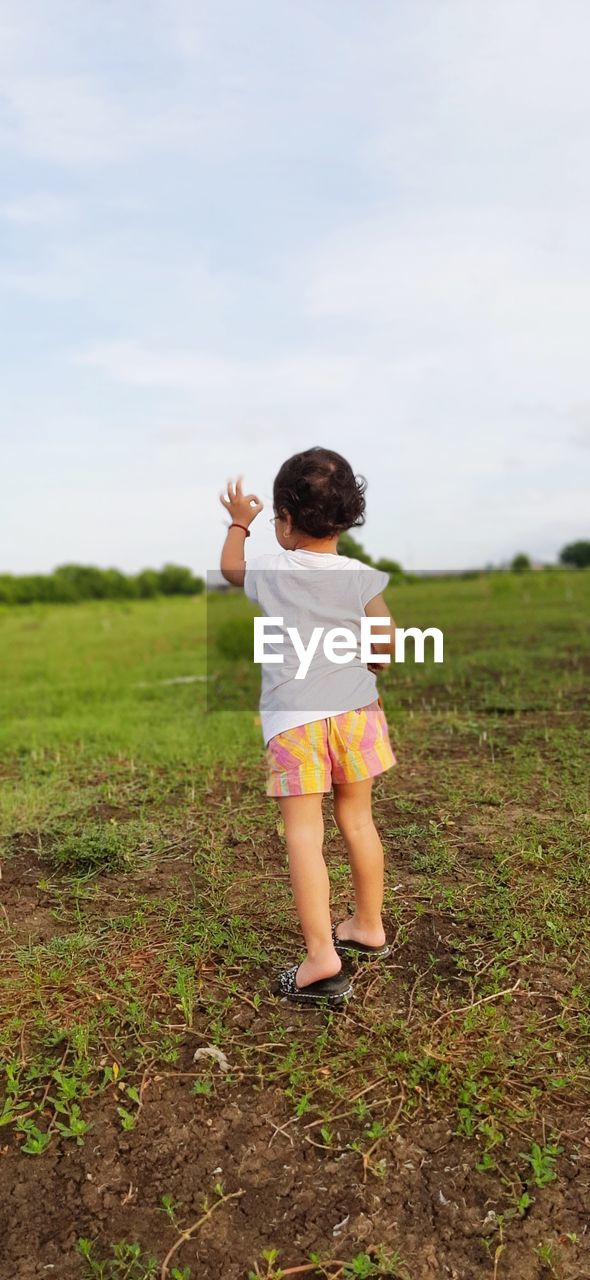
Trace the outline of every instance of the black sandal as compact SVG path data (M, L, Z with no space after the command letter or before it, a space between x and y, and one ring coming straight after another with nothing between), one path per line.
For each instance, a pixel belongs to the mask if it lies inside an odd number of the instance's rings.
M341 955L352 954L361 959L383 959L389 956L392 950L391 945L386 942L380 946L370 946L351 939L346 940L338 938L336 931L337 927L334 923L332 929L332 937L336 951Z
M298 987L296 981L296 975L300 965L295 965L279 975L275 990L276 994L296 1003L339 1005L345 1002L352 994L352 985L349 977L342 968L338 974L309 984L302 988Z

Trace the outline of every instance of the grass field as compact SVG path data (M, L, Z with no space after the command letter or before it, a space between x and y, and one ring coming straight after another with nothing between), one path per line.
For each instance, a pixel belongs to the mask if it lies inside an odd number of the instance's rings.
M301 954L277 809L263 794L260 729L254 709L211 711L204 598L0 608L1 697L0 746L2 870L1 943L0 1280L91 1280L245 1280L250 1277L393 1277L399 1280L590 1280L590 1005L587 703L590 573L540 572L402 584L391 595L391 608L400 625L439 626L445 634L445 663L394 666L381 685L399 766L377 781L374 806L387 854L386 926L395 951L384 965L358 967L353 1001L339 1014L293 1009L269 993L275 971ZM326 802L327 850L336 919L349 908L349 885L344 851ZM213 605L219 619L242 607L225 597ZM239 657L229 667L237 691L247 679Z

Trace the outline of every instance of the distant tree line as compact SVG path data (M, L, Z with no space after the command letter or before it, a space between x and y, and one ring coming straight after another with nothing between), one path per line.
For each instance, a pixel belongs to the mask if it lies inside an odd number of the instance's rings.
M583 568L590 567L590 540L579 540L566 546L559 552L559 561L562 566L568 568ZM532 568L531 560L527 554L519 551L514 557L510 566L513 571L522 572Z
M102 569L98 567L71 563L59 567L49 574L16 575L0 573L0 604L26 604L38 602L61 602L68 603L96 599L145 599L160 596L182 595L187 596L201 594L205 588L204 579L185 566L168 563L159 570L145 569L134 575L126 574L115 568ZM392 579L412 581L414 576L404 572L398 561L386 558L374 560L351 534L345 533L339 537L338 551L388 573ZM579 540L564 547L560 553L559 560L562 566L573 568L590 568L590 541ZM514 558L510 567L520 573L531 568L531 561L525 553L519 552ZM466 571L470 577L473 571Z
M407 581L413 580L413 575L404 572L400 564L395 560L384 558L374 560L359 542L349 533L343 533L338 540L338 550L339 554L360 560L368 565L384 571L394 578L403 578ZM559 563L566 568L583 568L590 567L590 541L580 540L564 547L559 554ZM523 572L533 567L529 556L520 551L513 558L509 567L516 572ZM466 570L464 576L472 576L474 571ZM547 568L554 567L547 564Z
M158 596L195 595L204 592L204 580L187 567L169 563L159 570L146 569L135 575L126 574L114 568L103 569L92 566L73 564L62 565L49 574L18 575L0 574L0 604L27 604L37 602L58 602L71 603L95 599L144 599Z

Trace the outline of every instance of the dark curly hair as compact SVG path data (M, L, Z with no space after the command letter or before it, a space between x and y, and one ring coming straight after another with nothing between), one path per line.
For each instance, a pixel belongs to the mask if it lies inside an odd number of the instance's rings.
M346 459L336 452L319 447L313 447L290 457L281 467L274 481L273 500L275 514L280 517L287 513L291 516L294 527L300 532L319 539L332 536L363 524L365 520L365 501L366 479L355 475Z

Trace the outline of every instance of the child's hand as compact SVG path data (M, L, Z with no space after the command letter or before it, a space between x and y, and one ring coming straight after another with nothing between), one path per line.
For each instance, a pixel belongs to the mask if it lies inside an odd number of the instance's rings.
M228 481L227 486L227 497L223 492L220 496L221 503L229 513L233 522L246 526L250 525L263 508L263 504L255 494L243 494L241 483L241 476L236 482Z

